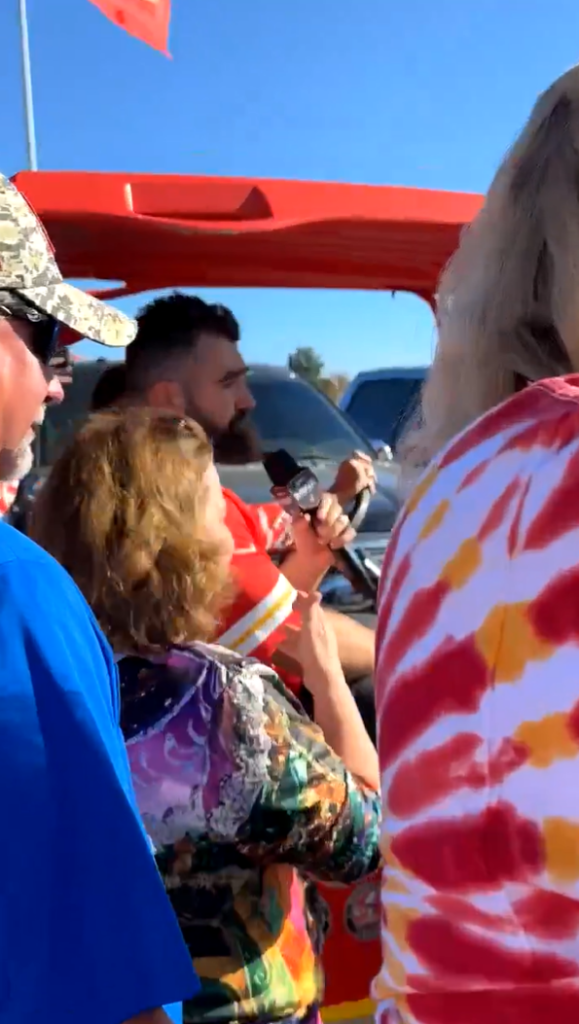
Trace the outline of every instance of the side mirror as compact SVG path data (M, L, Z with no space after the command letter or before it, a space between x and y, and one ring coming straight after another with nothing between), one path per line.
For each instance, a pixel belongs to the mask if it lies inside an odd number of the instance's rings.
M389 462L393 461L393 453L391 447L381 440L372 440L372 445L375 450L378 461L383 462Z

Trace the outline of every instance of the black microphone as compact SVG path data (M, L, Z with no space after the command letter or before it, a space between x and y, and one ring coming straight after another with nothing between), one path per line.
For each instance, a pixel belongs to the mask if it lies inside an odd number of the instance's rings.
M284 448L263 456L264 468L272 483L271 494L286 510L310 515L312 519L312 528L315 532L315 515L324 493L317 477L311 469L299 465L295 459ZM375 581L368 583L364 569L360 563L360 555L344 547L332 552L336 568L359 590L368 598L375 602Z
M285 507L292 511L299 511L305 514L313 514L319 506L322 498L323 492L317 477L311 469L299 465L295 459L284 448L267 454L263 459L264 468L272 483L272 494Z
M311 469L299 465L295 459L283 448L267 455L263 459L263 465L273 485L271 492L284 508L311 516L311 526L315 532L315 515L324 493L317 477ZM332 552L336 567L349 578L358 571L356 559L345 547Z

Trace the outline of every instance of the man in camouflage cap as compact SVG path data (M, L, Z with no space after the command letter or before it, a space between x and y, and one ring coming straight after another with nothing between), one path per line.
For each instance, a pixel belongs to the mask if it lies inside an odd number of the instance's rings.
M3 450L14 451L30 442L30 429L45 401L53 374L50 363L58 345L61 328L65 327L76 334L109 346L124 346L134 339L136 324L120 312L65 282L58 268L52 247L44 229L25 199L9 180L0 175L0 466Z
M117 678L113 655L88 606L66 571L34 543L5 523L0 521L0 798L3 822L0 849L0 1019L20 1024L31 1021L81 1021L85 1024L160 1024L169 1021L162 1004L178 1004L194 995L199 985L138 815L118 721ZM31 442L31 426L57 384L53 361L60 325L103 344L121 346L131 341L136 329L131 320L64 282L44 230L23 197L6 179L0 176L0 465Z
M0 174L0 291L15 292L36 309L71 329L79 335L108 346L125 346L133 340L136 332L136 324L122 313L64 281L56 262L54 251L43 227L24 197L8 179Z

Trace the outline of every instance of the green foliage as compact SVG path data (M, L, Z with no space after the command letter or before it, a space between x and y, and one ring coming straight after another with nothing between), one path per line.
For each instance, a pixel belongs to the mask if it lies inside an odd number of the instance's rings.
M325 394L335 403L338 399L349 382L349 378L345 375L340 373L324 375L324 362L320 355L312 347L304 346L296 349L288 358L288 368L302 378L315 386Z
M288 362L288 367L299 376L311 383L317 385L322 375L324 367L324 361L312 347L307 346L298 347L289 357Z

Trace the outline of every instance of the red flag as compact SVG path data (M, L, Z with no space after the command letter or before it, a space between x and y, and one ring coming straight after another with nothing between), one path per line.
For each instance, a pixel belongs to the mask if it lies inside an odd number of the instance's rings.
M89 0L107 17L118 26L150 46L168 55L168 44L171 0Z

